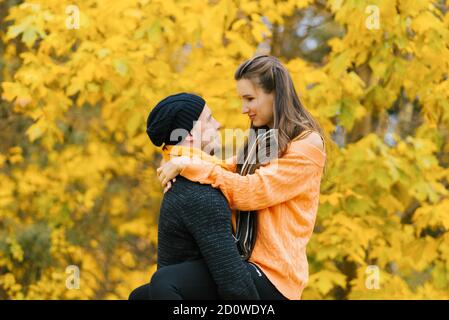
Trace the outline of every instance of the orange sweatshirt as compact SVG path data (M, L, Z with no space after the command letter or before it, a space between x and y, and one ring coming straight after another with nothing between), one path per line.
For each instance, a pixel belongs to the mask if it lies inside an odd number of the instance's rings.
M293 140L283 157L274 160L256 170L254 174L243 176L234 172L236 157L229 161L229 171L218 165L203 160L187 165L180 174L190 180L199 182L203 184L210 184L215 188L219 188L227 199L232 210L258 210L258 222L257 239L251 256L249 260L260 267L268 278L284 296L290 299L300 299L308 280L308 265L306 253L306 246L312 234L318 208L321 179L326 157L325 153L315 146L303 140ZM235 231L235 216L233 216L233 225Z

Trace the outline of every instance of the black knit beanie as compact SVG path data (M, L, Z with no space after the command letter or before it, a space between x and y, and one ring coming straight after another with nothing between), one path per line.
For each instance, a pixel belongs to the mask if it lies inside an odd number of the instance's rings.
M163 144L168 145L174 145L182 141L192 129L194 125L194 121L197 121L205 105L205 100L196 95L187 93L181 93L169 96L160 101L153 109L149 115L147 121L147 127L146 131L150 139L154 145L159 146ZM183 129L178 139L170 140L170 136L172 131L177 129Z

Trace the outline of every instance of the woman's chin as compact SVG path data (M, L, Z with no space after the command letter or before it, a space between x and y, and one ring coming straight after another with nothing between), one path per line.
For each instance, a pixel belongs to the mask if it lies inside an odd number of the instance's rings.
M252 126L256 127L260 127L261 126L259 121L255 120L252 120Z
M255 127L259 127L259 128L267 125L266 124L266 123L262 121L253 120L252 122L252 126Z

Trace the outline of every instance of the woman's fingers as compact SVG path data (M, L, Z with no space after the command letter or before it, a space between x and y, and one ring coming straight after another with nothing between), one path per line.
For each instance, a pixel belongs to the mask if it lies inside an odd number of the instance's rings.
M170 180L167 184L167 185L164 189L164 193L166 193L171 187L171 182Z
M175 182L177 173L176 169L176 165L172 165L169 161L167 164L158 168L157 171L158 179L164 189L164 194L166 190L166 189L165 189L170 181ZM169 188L167 190L170 189L172 183L171 183Z
M176 180L177 179L172 179L174 180L169 181L165 187L164 189L164 193L165 193L170 190L173 185L173 184Z
M162 183L164 179L165 176L162 172L159 176L158 174L158 180Z
M169 177L168 177L164 175L163 181L162 182L162 186L165 187L166 187L166 186L170 181Z

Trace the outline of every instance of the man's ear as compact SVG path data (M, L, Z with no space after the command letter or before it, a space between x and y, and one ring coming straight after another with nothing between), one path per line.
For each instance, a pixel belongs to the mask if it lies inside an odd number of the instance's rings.
M189 133L185 138L186 141L193 141L193 137L191 133Z

